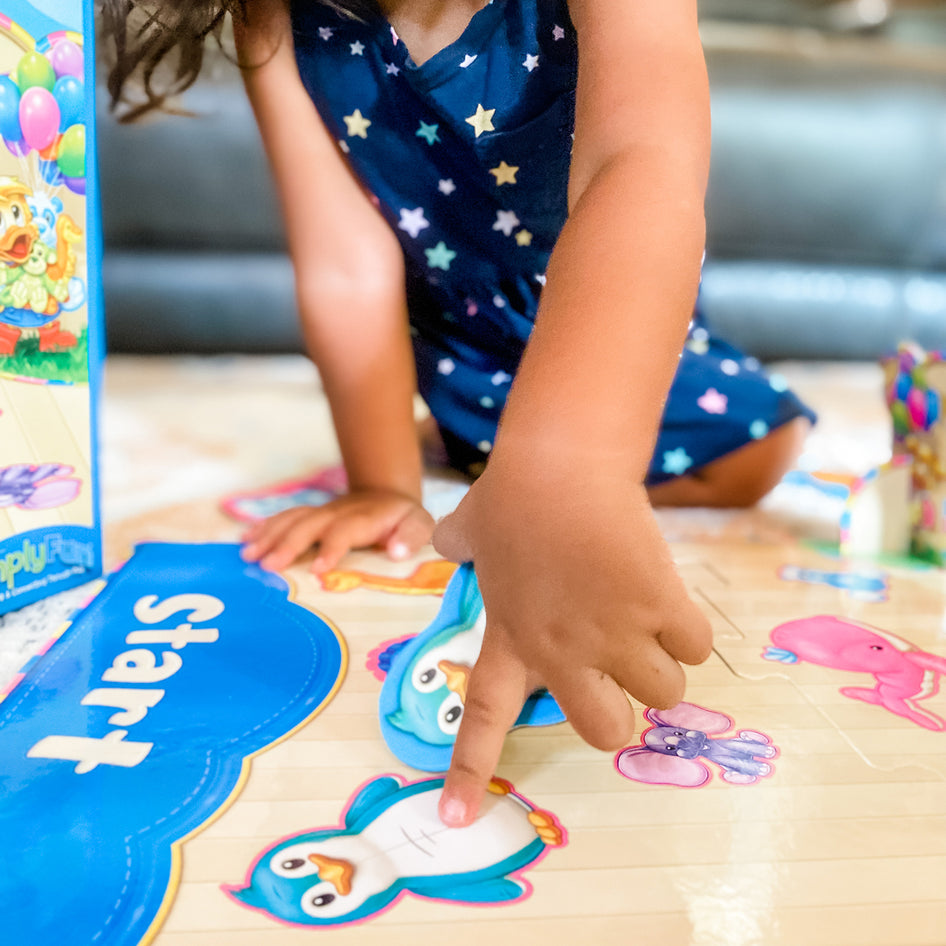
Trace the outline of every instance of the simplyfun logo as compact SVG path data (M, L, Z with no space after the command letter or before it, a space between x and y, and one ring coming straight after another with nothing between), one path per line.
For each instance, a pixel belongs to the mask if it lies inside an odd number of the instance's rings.
M94 543L72 537L62 531L44 535L37 533L17 537L15 545L7 542L0 550L0 599L25 593L56 578L92 571L96 563L96 552Z
M0 838L15 870L0 872L0 896L5 942L136 944L151 940L176 889L180 867L179 843L232 801L244 781L249 758L300 727L332 697L347 666L344 645L336 631L314 613L290 602L284 580L240 559L238 545L154 544L143 544L0 705ZM49 898L49 877L57 877L57 894Z

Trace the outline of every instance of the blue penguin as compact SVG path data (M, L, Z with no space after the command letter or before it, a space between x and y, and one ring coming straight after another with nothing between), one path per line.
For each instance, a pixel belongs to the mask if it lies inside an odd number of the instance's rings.
M564 845L567 836L552 814L537 809L503 780L494 779L475 822L466 828L447 828L439 819L437 808L444 781L440 778L407 783L395 776L384 776L367 783L349 804L342 827L302 832L282 840L265 850L250 869L247 886L223 888L237 901L288 923L320 926L339 925L367 919L388 907L407 892L425 898L467 903L490 904L510 902L528 896L532 887L517 875L544 855L547 847Z

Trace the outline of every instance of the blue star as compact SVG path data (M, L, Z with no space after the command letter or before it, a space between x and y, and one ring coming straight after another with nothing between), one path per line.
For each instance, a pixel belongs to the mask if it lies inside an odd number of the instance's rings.
M769 432L769 426L764 420L758 419L752 422L749 427L750 436L754 439L763 439Z
M665 451L663 454L663 472L674 475L681 475L693 464L693 460L688 455L683 447L679 447L672 451Z
M431 124L429 125L420 120L420 126L415 133L415 135L426 139L429 145L433 144L440 141L438 133L439 124Z

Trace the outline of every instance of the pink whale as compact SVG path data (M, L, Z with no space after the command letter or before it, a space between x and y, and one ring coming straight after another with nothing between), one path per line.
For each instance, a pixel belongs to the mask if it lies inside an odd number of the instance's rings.
M946 658L921 650L908 641L886 631L853 621L822 615L791 621L780 625L771 632L771 641L781 654L770 648L765 657L792 661L792 655L804 661L840 670L872 674L876 682L876 687L842 687L839 692L850 698L881 706L894 713L930 730L946 731L946 721L932 712L916 707L916 702L938 693L941 677L946 676Z

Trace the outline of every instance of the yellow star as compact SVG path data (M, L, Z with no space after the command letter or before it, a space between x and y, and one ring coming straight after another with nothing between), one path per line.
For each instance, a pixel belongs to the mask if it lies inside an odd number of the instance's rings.
M342 116L347 128L348 136L357 136L364 139L367 138L367 129L372 123L363 116L358 108L350 115Z
M532 234L528 230L522 229L516 233L515 237L516 241L519 246L527 246L531 245L532 239Z
M472 125L475 130L475 137L479 137L482 132L495 130L492 119L496 109L484 109L482 104L478 104L476 111L473 116L466 118L466 122Z
M503 160L500 165L488 171L495 176L497 186L504 184L516 184L516 174L519 170L519 166L510 166Z

